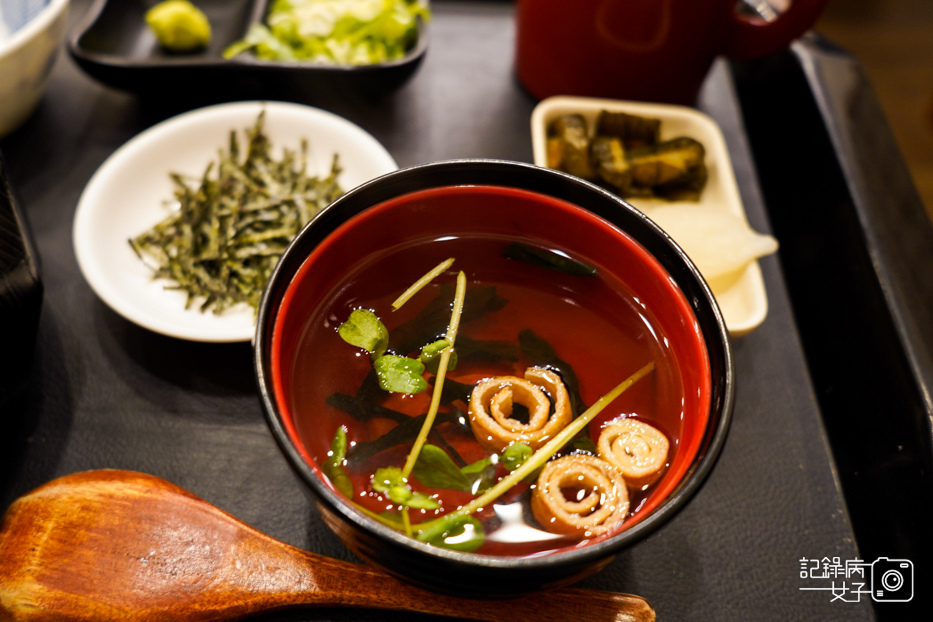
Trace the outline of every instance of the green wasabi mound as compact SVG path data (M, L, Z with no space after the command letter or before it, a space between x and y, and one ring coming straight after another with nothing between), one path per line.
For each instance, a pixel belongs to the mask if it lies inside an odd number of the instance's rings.
M160 44L165 48L174 52L189 52L206 47L211 40L211 28L208 20L203 12L187 0L166 0L150 8L146 14L146 21L155 34Z

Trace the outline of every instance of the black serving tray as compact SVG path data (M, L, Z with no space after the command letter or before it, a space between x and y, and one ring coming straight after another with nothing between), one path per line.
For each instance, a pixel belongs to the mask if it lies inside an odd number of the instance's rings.
M922 619L905 602L876 607L866 594L857 602L834 602L829 583L801 579L801 559L910 558L916 566L916 607L930 611L928 541L917 537L930 500L924 463L926 382L919 374L929 353L931 248L925 216L871 91L857 73L858 62L842 52L805 40L788 52L748 65L717 62L696 105L722 128L747 216L755 229L776 235L782 251L761 261L770 312L760 327L733 342L737 384L733 423L720 459L701 492L669 523L580 585L647 597L663 620L814 620L847 622ZM42 259L45 292L32 369L18 398L0 412L10 424L0 432L0 512L19 496L56 477L87 469L118 468L154 474L193 492L271 536L307 550L345 560L355 559L324 525L319 512L280 453L264 421L253 374L250 344L200 344L160 336L128 323L98 300L79 272L71 242L71 221L80 193L103 160L139 132L193 104L183 91L170 103L153 95L132 96L103 87L66 54L56 62L43 104L21 129L0 141L10 177L27 209ZM382 101L334 96L330 109L373 133L403 167L447 159L479 157L532 162L530 115L536 103L516 82L512 66L514 27L512 3L498 0L434 0L430 51L414 79ZM412 620L414 616L362 610L314 609L266 616L262 620ZM841 438L837 431L870 411L884 427ZM72 22L80 27L99 12L100 2L72 0ZM790 152L813 157L793 171L824 180L810 191L809 177L786 180ZM807 263L828 266L827 277L800 287ZM881 449L868 452L858 438L879 439ZM846 281L865 295L842 297L850 289L834 281ZM806 128L804 146L794 123Z
M783 245L779 254L802 343L859 548L865 559L908 559L914 563L914 586L929 585L933 572L928 563L933 557L933 336L933 228L865 73L854 57L813 32L783 53L764 60L735 64L737 89L768 215L777 238L794 242ZM907 620L931 607L918 599L908 603L876 603L879 620Z
M152 0L96 0L84 20L71 33L67 42L67 50L81 68L94 78L114 88L175 100L209 92L238 93L287 90L308 93L323 89L333 93L355 93L370 97L380 97L397 89L415 73L427 51L427 26L421 23L418 42L405 58L391 62L361 66L328 66L297 62L264 61L246 53L230 59L223 58L223 52L231 44L243 37L251 24L262 22L271 0L199 0L196 4L206 15L212 27L212 40L204 50L185 54L174 54L161 48L145 21L145 12L156 3Z

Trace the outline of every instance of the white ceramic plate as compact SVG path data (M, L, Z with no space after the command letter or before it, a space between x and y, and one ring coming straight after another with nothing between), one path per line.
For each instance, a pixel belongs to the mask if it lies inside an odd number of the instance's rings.
M332 157L337 152L343 170L338 179L344 191L398 168L392 156L375 138L354 124L332 113L299 104L251 101L216 105L184 113L145 130L114 152L94 174L79 199L73 226L73 241L79 267L93 290L108 306L127 319L153 331L178 338L209 342L249 341L254 335L254 311L242 304L219 315L185 307L186 294L165 289L166 281L152 279L152 271L132 250L127 240L153 227L170 213L166 203L174 197L170 171L201 178L208 163L216 160L219 149L226 148L232 129L243 139L243 130L253 125L261 109L266 109L264 129L278 158L280 148L298 149L302 136L309 141L308 172L325 176L330 170Z
M531 119L534 161L538 166L547 166L546 144L548 127L553 120L565 114L580 113L591 128L601 110L618 111L661 119L661 140L679 136L689 136L701 142L705 148L709 179L697 204L725 210L746 220L746 217L725 141L717 124L708 116L692 108L672 105L564 96L556 96L541 101L534 110ZM742 336L762 323L767 314L768 304L762 274L757 261L752 261L741 271L709 283L720 307L731 336ZM668 204L662 200L633 197L625 200L650 216L651 207Z

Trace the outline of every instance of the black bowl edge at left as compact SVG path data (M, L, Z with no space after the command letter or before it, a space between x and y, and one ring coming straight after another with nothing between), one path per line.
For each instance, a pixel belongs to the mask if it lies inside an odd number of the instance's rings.
M20 392L29 369L34 347L43 298L43 285L40 273L39 256L24 214L21 210L9 181L3 157L0 153L0 345L0 406L8 402Z

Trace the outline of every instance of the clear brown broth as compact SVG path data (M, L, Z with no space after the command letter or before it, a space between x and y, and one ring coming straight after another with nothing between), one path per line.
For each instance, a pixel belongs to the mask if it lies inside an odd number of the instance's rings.
M476 339L504 340L517 344L519 330L530 329L550 343L557 355L575 369L582 399L588 405L648 361L655 361L656 371L627 391L588 426L594 441L604 423L619 416L636 416L662 430L672 442L669 463L676 456L683 418L684 389L676 359L660 327L623 282L605 276L609 271L601 268L596 276L568 275L502 257L506 245L513 240L496 237L454 237L394 247L355 267L309 319L295 351L290 399L297 435L308 454L319 464L326 461L332 437L338 426L346 426L351 443L375 440L396 425L394 421L378 417L362 422L327 404L327 398L337 392L354 396L371 367L369 355L341 340L336 329L355 307L373 309L391 331L411 319L439 293L441 282L453 283L455 270L465 271L470 287L495 286L497 294L508 301L503 308L460 325L460 335ZM494 535L501 524L492 507L479 513L489 537L478 553L494 555L536 555L579 544L576 540L529 536L528 542L499 542ZM404 445L382 452L350 471L354 487L354 502L376 513L390 509L391 502L369 489L369 478L379 466L401 466L411 446ZM531 361L521 355L517 361L497 362L462 360L447 377L468 384L496 375L521 375ZM389 304L418 277L448 256L457 258L452 269L410 300L401 310L392 312ZM469 434L452 424L440 424L436 429L467 463L488 455ZM424 488L414 479L411 487L436 496L444 503L440 511L412 511L413 524L450 511L472 499L467 493ZM383 394L380 405L413 416L428 411L431 389L418 395ZM523 521L535 527L527 507L528 485L520 485L496 503L522 503ZM632 492L632 520L657 484L644 491ZM440 408L468 410L462 402Z

